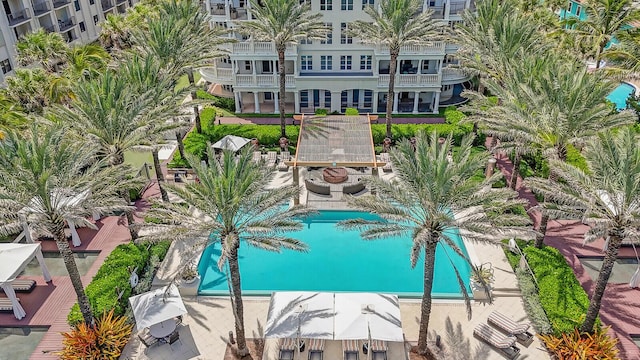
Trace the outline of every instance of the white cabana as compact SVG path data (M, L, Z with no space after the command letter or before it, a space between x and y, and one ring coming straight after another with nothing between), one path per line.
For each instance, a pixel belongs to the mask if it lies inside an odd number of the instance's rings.
M187 311L177 288L173 283L171 285L128 298L136 321L138 331L151 326L176 317L186 314Z
M389 294L363 293L335 293L335 340L349 340L366 339L381 340L395 342L404 342L398 296Z
M214 149L226 150L230 150L234 152L238 151L252 140L246 138L233 135L227 135L212 145Z
M12 286L12 282L23 270L26 265L35 257L36 257L40 265L45 281L51 281L51 277L46 265L40 248L40 244L27 244L8 243L4 244L0 244L0 286L12 303L14 315L19 320L25 317L26 313L18 301L14 290Z
M265 332L265 338L309 338L333 340L334 315L334 293L307 292L276 292L272 294Z

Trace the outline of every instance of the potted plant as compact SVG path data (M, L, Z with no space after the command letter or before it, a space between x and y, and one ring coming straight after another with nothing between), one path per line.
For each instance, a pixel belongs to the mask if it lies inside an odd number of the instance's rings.
M475 300L489 300L490 303L492 299L491 294L492 284L494 280L494 276L493 269L490 264L488 266L484 266L488 264L474 265L473 263L470 276L470 283L472 291L473 296Z
M199 276L199 272L198 274L197 270L193 264L190 264L190 265L186 267L182 270L181 277L184 283L189 284L194 283Z

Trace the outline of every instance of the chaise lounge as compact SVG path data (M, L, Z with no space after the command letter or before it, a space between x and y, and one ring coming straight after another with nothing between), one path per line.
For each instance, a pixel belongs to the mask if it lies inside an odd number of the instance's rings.
M384 173L385 172L390 172L392 171L392 167L391 160L389 154L390 153L381 153L380 156L380 161L385 163L385 164L382 168Z
M488 318L488 323L494 326L509 335L515 336L516 338L522 345L527 346L533 341L533 334L527 331L531 327L527 324L521 324L514 321L508 317L501 313L497 311L493 311Z
M269 167L275 167L275 166L277 162L277 152L275 151L268 151L267 154L267 161L266 165Z
M0 311L13 311L13 306L10 299L6 298L0 298ZM18 299L17 297L17 301L20 301L19 297Z
M504 354L509 359L515 359L519 356L520 350L519 348L515 346L516 338L512 336L506 336L496 330L488 325L484 324L479 324L474 330L474 335Z
M12 281L12 286L15 292L31 292L36 285L36 283L34 280L26 279L16 279Z
M280 160L278 164L278 170L281 171L288 171L289 166L284 162L290 160L290 152L288 151L282 151L280 155Z

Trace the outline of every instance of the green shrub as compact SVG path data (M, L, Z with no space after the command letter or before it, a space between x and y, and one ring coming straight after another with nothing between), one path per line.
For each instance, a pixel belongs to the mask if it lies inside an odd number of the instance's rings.
M586 160L578 150L574 146L569 145L567 149L567 155L566 162L586 172L590 172L587 165Z
M328 114L328 110L323 108L319 108L315 110L315 115L324 116Z
M450 106L445 109L444 115L445 117L445 122L449 124L456 125L463 119L467 116L462 112L458 110L455 106Z
M359 115L359 111L355 108L346 108L345 113L346 116L355 116Z
M170 242L161 242L152 245L145 243L137 244L131 243L118 245L107 258L85 290L94 314L99 314L114 309L115 315L124 315L129 307L128 299L133 293L129 282L130 270L137 268L139 273L143 272L149 262L151 254L159 258L164 258ZM72 326L79 323L83 320L78 304L74 304L68 316L68 323ZM118 299L119 292L123 295Z
M392 127L392 135L395 140L398 141L404 138L410 138L416 135L419 130L423 130L427 132L427 135L436 129L441 136L446 137L451 134L456 145L459 145L463 136L472 132L472 126L463 125L461 126L450 124L394 124ZM375 144L381 144L386 136L386 124L372 124L371 126L373 139Z
M206 129L215 125L215 123L214 125L217 110L215 108L209 107L204 107L200 112L200 118L203 129Z
M197 95L198 99L211 100L211 105L227 110L231 112L235 112L235 100L231 98L225 98L213 95L203 90L198 90Z

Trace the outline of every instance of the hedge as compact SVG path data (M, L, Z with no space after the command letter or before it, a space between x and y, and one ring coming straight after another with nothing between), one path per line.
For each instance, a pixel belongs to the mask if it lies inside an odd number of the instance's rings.
M155 255L162 260L166 254L169 246L169 241L164 241L152 245L148 243L134 244L135 243L122 244L116 247L106 259L94 277L85 290L94 314L100 314L113 308L116 315L124 315L129 305L128 300L132 291L129 281L130 275L129 269L138 268L137 273L142 273L149 261L151 256ZM73 326L83 320L78 304L75 304L68 316L68 323ZM122 297L118 300L119 290L123 292Z
M198 99L210 100L212 101L212 105L229 111L233 113L235 112L235 100L231 98L225 98L209 94L209 93L203 90L198 90L196 93Z

